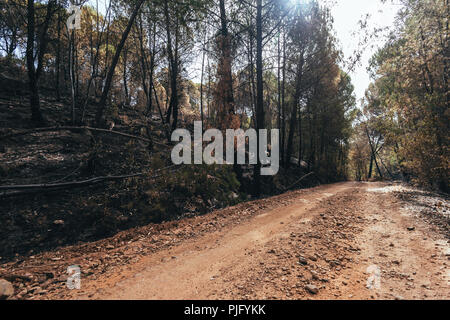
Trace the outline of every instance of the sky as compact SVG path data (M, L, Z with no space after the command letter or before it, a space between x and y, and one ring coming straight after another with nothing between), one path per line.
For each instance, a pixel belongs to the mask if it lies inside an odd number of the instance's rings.
M358 47L359 35L354 33L358 33L359 26L357 22L368 14L372 15L368 21L369 30L373 30L376 27L389 27L393 26L396 14L400 8L399 4L394 4L389 1L385 4L382 4L381 0L335 0L331 6L331 13L334 19L334 27L336 36L339 40L345 58L349 58ZM377 49L383 45L385 38L381 37L373 43L373 48L370 46L365 50L360 63L351 74L352 82L355 87L355 94L358 100L364 97L364 93L371 81L367 69L370 59ZM324 3L330 3L330 0L319 0Z

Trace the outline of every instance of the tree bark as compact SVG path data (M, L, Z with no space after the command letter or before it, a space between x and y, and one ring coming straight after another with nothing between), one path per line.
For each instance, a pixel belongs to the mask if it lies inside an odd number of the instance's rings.
M178 95L178 63L176 51L177 51L177 43L178 39L177 35L178 31L178 17L176 17L177 24L175 28L176 35L175 36L175 55L172 44L172 40L170 24L170 20L168 3L167 0L164 4L164 13L166 22L167 44L167 49L169 64L169 70L170 82L171 94L169 104L169 106L166 117L166 123L170 124L172 115L173 117L173 121L171 127L171 131L175 130L177 126L178 116L178 106L179 102Z
M285 162L286 160L286 167L289 167L291 159L293 152L293 143L294 135L297 123L297 111L301 94L302 82L303 74L304 56L302 51L300 58L296 78L295 86L295 91L293 99L291 115L289 132L287 144L286 157Z
M256 95L256 129L259 134L259 129L264 129L265 127L264 103L263 98L263 68L262 53L263 49L262 20L262 0L256 0L256 8L257 12L256 17L256 71ZM258 148L257 163L254 170L254 190L255 196L261 196L261 160L259 154L259 142L260 138L258 133Z
M118 45L106 78L105 85L103 89L101 98L98 107L96 115L96 125L100 126L102 119L108 96L111 87L115 69L119 60L121 53L129 34L133 24L140 9L145 0L139 0L136 5L129 20L126 28L123 33L120 41Z
M31 120L38 125L43 125L45 121L40 109L40 102L38 86L38 81L43 65L43 60L48 41L47 32L53 12L53 8L55 4L56 0L51 0L47 5L46 15L40 35L40 42L38 46L37 55L38 58L37 63L37 69L35 66L35 56L34 52L35 44L35 35L36 29L34 0L27 0L27 42L26 51L27 69L29 81L31 115Z
M221 27L219 40L218 40L221 53L218 69L218 73L220 78L218 83L219 87L217 90L220 90L219 97L220 95L219 108L219 119L222 130L231 129L232 116L235 112L234 105L232 70L231 43L228 28L228 23L225 6L225 0L219 0L220 13Z

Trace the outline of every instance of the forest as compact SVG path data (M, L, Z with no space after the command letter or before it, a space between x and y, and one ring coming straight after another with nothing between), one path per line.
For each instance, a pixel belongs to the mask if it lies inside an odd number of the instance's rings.
M184 0L80 1L75 3L65 0L0 0L0 256L6 259L16 254L111 236L120 230L202 214L246 201L284 193L289 190L342 181L402 180L442 192L448 192L449 162L449 47L448 34L449 0L401 0L401 8L385 44L372 58L368 70L373 80L361 102L356 99L350 74L360 56L344 57L333 27L333 18L327 4L317 0ZM280 170L276 176L261 176L261 159L254 165L173 165L170 158L173 132L180 127L193 132L195 121L200 121L204 129L280 129ZM374 36L361 21L361 31Z
M406 1L398 17L397 28L392 31L386 44L371 59L369 70L374 80L367 90L360 116L360 124L356 128L356 138L354 144L354 155L356 172L358 177L366 176L371 177L374 165L380 177L395 178L398 171L402 178L435 189L448 193L449 189L449 88L448 84L449 70L449 1ZM368 171L365 163L371 158ZM369 150L363 148L369 140Z

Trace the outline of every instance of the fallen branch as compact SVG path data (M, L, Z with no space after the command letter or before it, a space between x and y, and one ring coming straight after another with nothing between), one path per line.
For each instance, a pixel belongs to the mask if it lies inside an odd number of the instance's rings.
M141 173L131 174L127 175L113 176L107 176L97 177L85 180L61 183L34 184L26 185L20 185L0 186L0 190L19 190L11 192L1 192L0 197L7 196L12 196L26 194L46 190L50 190L50 191L70 188L74 188L92 185L102 182L109 181L121 180L129 178L139 177L147 175L146 171ZM155 173L158 172L175 167L176 165L171 166L156 170ZM153 175L155 176L149 177L149 179L159 178L162 175ZM20 191L20 190L27 190L25 191Z
M94 184L99 182L116 180L120 180L128 178L136 177L145 175L143 173L139 173L135 174L119 176L109 176L97 177L86 180L70 182L60 183L39 184L23 185L0 186L0 190L19 190L28 189L26 190L35 189L47 189L58 188L77 187Z
M287 191L291 189L303 180L310 176L314 174L314 172L311 172L307 174L302 177L289 187L285 188L285 191Z
M122 136L133 139L139 140L150 143L154 143L164 147L168 147L168 145L157 141L153 141L149 139L142 137L116 131L106 129L96 128L85 126L80 127L68 126L62 127L57 127L37 128L20 132L9 134L4 136L0 136L0 140L7 139L14 137L26 135L36 133L45 132L68 131L72 131L89 130L89 131L105 133Z

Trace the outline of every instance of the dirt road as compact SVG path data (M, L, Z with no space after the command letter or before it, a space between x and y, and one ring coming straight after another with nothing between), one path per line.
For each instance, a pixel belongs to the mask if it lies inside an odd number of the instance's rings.
M153 228L135 231L96 244L70 248L36 257L31 261L3 266L6 270L16 273L41 273L49 268L44 261L52 261L56 269L76 263L82 268L81 290L68 290L63 283L65 275L60 271L45 285L22 284L18 298L97 299L450 299L450 249L448 229L449 202L434 195L396 185L381 183L355 183L351 182L324 186L300 191L215 212L205 216L169 224L157 230Z

